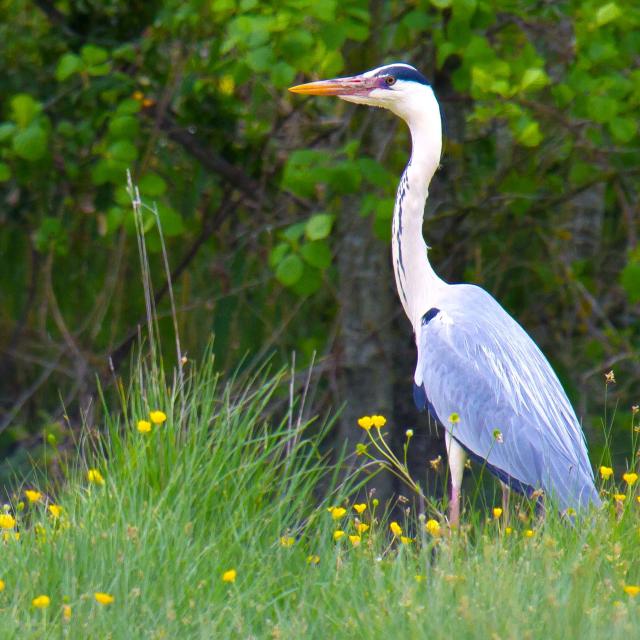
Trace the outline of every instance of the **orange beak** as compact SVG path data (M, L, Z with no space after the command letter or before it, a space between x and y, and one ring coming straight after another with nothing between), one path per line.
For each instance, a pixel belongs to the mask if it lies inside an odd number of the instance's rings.
M288 89L292 92L302 94L330 96L355 95L366 95L373 89L378 88L379 84L379 78L374 77L355 76L314 82L298 85Z

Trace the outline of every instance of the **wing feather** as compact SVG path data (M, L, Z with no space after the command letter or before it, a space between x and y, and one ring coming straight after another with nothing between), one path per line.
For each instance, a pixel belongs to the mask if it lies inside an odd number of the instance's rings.
M446 428L474 455L486 460L490 466L523 485L542 489L557 500L561 508L579 508L591 502L599 504L583 434L574 412L555 373L542 353L518 323L485 291L472 285L454 285L448 287L437 309L422 326L417 338L418 356L415 384L424 391L426 401ZM453 413L460 415L459 423L451 424L447 419ZM496 429L502 434L496 439Z

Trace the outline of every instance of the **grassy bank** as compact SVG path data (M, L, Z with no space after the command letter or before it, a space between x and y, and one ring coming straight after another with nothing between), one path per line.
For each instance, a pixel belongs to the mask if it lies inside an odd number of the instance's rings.
M370 499L356 510L346 494L334 489L334 470L318 451L323 430L290 420L285 406L281 423L266 418L280 387L278 376L220 386L208 355L199 365L187 364L184 384L165 382L161 370L141 371L99 428L87 428L80 462L57 496L24 494L41 486L17 486L15 500L5 508L0 570L0 626L2 638L386 638L632 638L640 627L640 598L626 592L639 583L640 505L631 487L618 486L624 501L607 496L605 508L572 527L550 515L543 524L511 512L509 524L485 507L465 513L466 525L450 535L442 522L429 524L409 507L393 536L381 508ZM320 481L330 497L321 500L317 487ZM613 495L613 477L606 484Z

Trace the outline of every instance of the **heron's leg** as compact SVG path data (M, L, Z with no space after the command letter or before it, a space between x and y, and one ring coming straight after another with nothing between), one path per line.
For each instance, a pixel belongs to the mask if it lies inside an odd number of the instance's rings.
M447 451L451 480L451 498L449 508L449 521L451 526L458 526L460 518L461 486L466 458L466 454L464 450L448 431L445 431L445 443Z
M505 522L508 522L508 512L510 493L510 489L508 485L501 481L502 495L502 506Z

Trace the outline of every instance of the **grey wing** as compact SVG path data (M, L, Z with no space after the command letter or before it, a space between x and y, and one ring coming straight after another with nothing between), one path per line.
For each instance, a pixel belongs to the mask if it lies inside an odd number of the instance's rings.
M426 394L425 403L443 425L472 455L487 461L490 470L522 492L539 488L556 499L561 509L583 507L591 502L599 504L582 430L560 383L545 357L519 324L485 291L470 285L454 285L447 288L447 295L440 307L425 314L418 339L418 363L415 376L415 386ZM451 424L448 418L455 412L460 420Z

